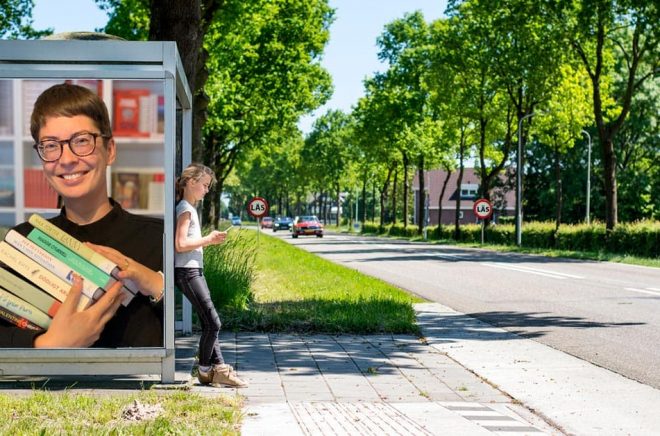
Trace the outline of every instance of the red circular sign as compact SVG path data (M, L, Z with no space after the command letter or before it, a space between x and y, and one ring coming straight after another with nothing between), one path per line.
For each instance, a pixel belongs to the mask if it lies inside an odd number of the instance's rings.
M247 212L251 215L256 218L260 218L264 216L268 213L268 208L269 210L268 204L266 200L260 197L253 197L248 203L247 208Z
M482 198L475 201L473 206L473 210L475 214L478 218L483 220L491 217L493 213L493 208L491 203L486 199Z

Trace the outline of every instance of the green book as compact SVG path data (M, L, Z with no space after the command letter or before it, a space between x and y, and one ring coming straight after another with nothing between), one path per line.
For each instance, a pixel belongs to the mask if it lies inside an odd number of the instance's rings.
M113 284L116 280L109 275L87 261L64 245L35 227L28 235L27 238L35 243L59 260L90 281L95 285L106 290Z
M0 288L0 306L13 313L22 319L27 320L35 324L44 329L48 328L51 322L51 318L46 314L35 307L31 304L23 300L2 288Z
M56 314L61 304L58 300L17 276L0 267L0 282L5 289L20 298L31 303L38 309L52 317Z

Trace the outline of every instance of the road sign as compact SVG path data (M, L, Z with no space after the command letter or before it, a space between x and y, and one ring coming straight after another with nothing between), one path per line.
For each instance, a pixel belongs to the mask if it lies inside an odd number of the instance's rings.
M487 199L483 198L475 201L473 206L473 210L477 218L484 220L491 217L493 213L493 208L491 203Z
M268 204L266 200L260 197L254 197L248 202L247 211L250 215L256 218L260 218L264 216L268 213Z

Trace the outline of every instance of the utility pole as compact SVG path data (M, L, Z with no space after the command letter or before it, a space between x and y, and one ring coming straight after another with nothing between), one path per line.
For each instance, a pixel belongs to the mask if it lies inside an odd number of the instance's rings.
M585 129L580 132L587 136L588 140L588 148L587 171L587 175L586 210L586 224L589 225L590 223L590 196L591 184L590 180L591 164L591 153L592 147L591 136Z

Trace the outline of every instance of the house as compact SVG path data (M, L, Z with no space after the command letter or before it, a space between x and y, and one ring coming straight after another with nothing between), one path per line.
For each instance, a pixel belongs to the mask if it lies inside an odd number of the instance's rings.
M452 172L446 187L442 203L442 213L441 222L445 225L454 224L457 199L460 197L459 223L465 224L479 222L473 211L473 205L477 197L480 181L477 170L473 168L465 168L460 189L457 185L458 170ZM439 198L447 172L442 170L425 171L425 189L428 194L428 219L429 225L437 225L439 221L438 217L439 211ZM492 188L490 197L494 210L493 218L496 223L500 216L515 216L515 189L507 189L507 177L504 173L499 176L502 187ZM413 211L417 214L417 207L419 186L417 173L414 174L413 187L415 205ZM418 222L416 216L414 222Z

